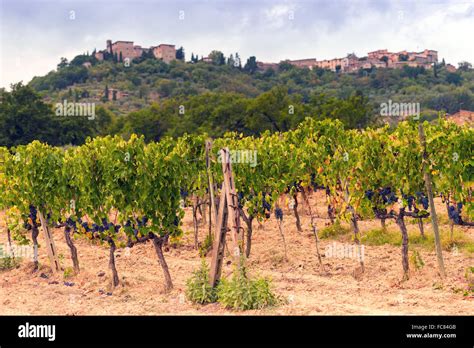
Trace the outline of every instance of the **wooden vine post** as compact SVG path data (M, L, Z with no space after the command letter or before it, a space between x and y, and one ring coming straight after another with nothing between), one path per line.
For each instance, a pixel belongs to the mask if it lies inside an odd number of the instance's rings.
M442 252L438 223L433 196L432 185L432 179L430 171L428 165L428 156L426 148L426 139L423 126L421 121L418 126L420 140L423 152L422 159L424 176L425 186L427 193L429 201L430 212L433 228L436 249L437 257L438 264L441 276L444 278L446 275L443 259Z
M234 257L240 258L241 249L240 249L243 242L243 235L240 223L240 215L238 197L236 193L229 150L226 148L221 150L222 166L223 169L224 183L226 195L226 200L228 211L232 240L233 244L232 247L232 253Z
M206 166L208 181L209 190L210 204L209 216L210 216L209 226L209 230L210 236L212 233L212 218L216 227L217 223L217 207L215 202L214 187L213 179L210 164L210 153L212 148L212 144L211 140L206 140ZM217 234L217 229L216 231L214 234Z
M61 270L61 269L53 237L48 225L41 211L38 208L38 213L43 231L43 234L45 239L48 256L50 260L51 266L52 271L55 273Z
M225 248L225 241L227 230L227 217L226 196L224 186L221 192L219 203L219 210L216 222L216 228L214 236L213 246L212 251L212 256L210 268L210 283L213 287L216 286L221 274Z
M239 208L237 195L236 195L229 153L229 149L225 148L220 150L224 180L222 186L219 204L219 210L218 212L212 252L212 257L210 271L210 283L213 287L217 285L221 274L224 255L226 235L229 230L231 232L232 246L232 255L235 262L239 262L241 255L241 244L243 237L243 233L241 233ZM227 227L230 222L230 228Z

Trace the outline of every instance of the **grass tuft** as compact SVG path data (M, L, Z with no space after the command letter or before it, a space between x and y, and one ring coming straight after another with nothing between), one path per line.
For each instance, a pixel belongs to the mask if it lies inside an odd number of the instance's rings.
M338 237L344 235L345 235L351 232L351 228L344 226L343 227L339 221L335 221L333 225L328 226L322 229L319 233L319 237L323 239L330 238Z
M14 269L18 267L20 263L20 261L18 258L8 257L0 257L0 271L5 271Z
M277 296L273 293L271 281L265 278L251 279L248 277L244 263L241 261L239 267L235 269L232 280L222 279L218 286L218 302L222 304L225 308L240 310L263 309L263 308L276 306L280 301Z
M210 285L209 274L209 268L206 261L203 257L200 268L194 272L191 278L187 280L186 285L186 295L189 300L194 303L203 304L215 302L217 299L216 290Z
M378 246L386 244L396 246L401 246L402 238L400 231L396 229L388 229L384 231L383 229L373 229L364 234L361 238L361 242L366 245L371 245ZM454 229L453 237L452 241L449 230L441 230L440 236L441 238L441 244L444 251L453 251L454 246L460 250L464 250L470 253L474 253L474 241L469 238L466 234L459 230ZM435 243L434 240L434 235L429 231L425 231L425 237L422 237L419 231L409 231L409 244L421 247L430 250L434 250Z

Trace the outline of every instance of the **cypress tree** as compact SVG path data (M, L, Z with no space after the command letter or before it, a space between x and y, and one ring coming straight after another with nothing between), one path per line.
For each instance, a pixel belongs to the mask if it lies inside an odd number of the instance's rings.
M104 100L108 100L109 96L109 92L108 85L106 84L104 92Z

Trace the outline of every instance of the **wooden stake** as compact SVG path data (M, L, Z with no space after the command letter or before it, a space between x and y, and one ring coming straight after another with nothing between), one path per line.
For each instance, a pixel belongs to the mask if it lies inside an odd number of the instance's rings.
M219 204L219 210L216 221L216 229L214 237L210 274L210 282L211 286L215 287L220 278L226 243L226 238L228 221L230 221L231 226L230 230L232 239L232 255L236 262L240 262L240 258L241 252L240 248L243 241L243 233L241 233L239 208L237 195L236 195L229 154L229 150L226 148L221 150L222 167L224 179L222 186Z
M194 237L194 248L197 250L199 248L198 231L199 230L197 218L198 202L198 196L193 194L192 199L193 203L192 212L193 217Z
M232 171L232 165L230 159L229 148L221 149L222 169L223 167L224 183L228 212L228 216L230 224L231 234L233 244L232 247L232 254L235 259L240 259L241 250L240 249L243 242L243 233L241 232L239 207L238 198L236 193Z
M225 187L223 183L222 187L219 204L219 211L217 217L216 223L216 227L213 244L212 255L210 270L210 282L211 286L215 287L216 286L221 274L223 260L224 256L225 242L227 230L226 198Z
M38 213L42 227L45 240L49 259L50 259L51 267L54 273L55 273L61 270L61 269L58 256L56 250L53 237L45 219L41 211L39 210L38 209Z
M210 166L210 152L212 148L212 144L211 140L207 140L206 143L206 163L208 180L209 190L208 188L210 199L210 219L211 221L211 217L213 218L215 226L217 226L217 207L215 201L214 188L213 179ZM210 223L209 230L211 234L212 229L211 224L212 226L212 222L210 221Z
M441 276L444 278L446 275L442 253L441 243L440 239L438 223L436 211L434 203L432 188L432 181L431 174L427 166L428 156L426 149L426 139L422 123L420 123L418 127L419 132L419 136L423 151L423 160L422 158L424 176L425 186L428 196L430 209L430 213L433 227L437 257L438 264Z

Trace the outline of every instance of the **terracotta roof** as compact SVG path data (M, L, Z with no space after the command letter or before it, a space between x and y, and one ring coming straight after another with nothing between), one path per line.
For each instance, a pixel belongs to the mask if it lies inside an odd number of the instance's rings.
M447 115L447 119L459 125L463 125L466 124L472 126L474 125L474 111L466 110L460 110L460 111L451 115Z

